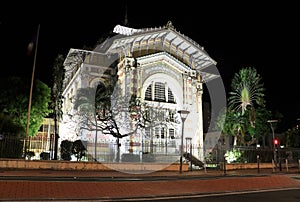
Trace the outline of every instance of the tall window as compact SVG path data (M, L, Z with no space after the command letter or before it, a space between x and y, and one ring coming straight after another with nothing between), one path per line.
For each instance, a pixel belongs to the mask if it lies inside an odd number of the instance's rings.
M145 128L145 134L146 138L150 138L151 133L150 128Z
M164 139L165 137L165 128L163 126L161 129L161 139Z
M169 129L169 136L171 139L175 139L175 130L173 129Z
M156 127L155 130L155 137L158 138L159 138L159 133L160 131L158 127Z

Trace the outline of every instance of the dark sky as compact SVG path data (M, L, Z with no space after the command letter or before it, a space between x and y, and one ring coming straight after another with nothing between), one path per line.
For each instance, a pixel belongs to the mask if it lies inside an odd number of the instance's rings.
M221 3L210 1L193 3L196 1L135 1L112 1L102 5L98 2L89 1L64 5L60 3L46 3L47 1L33 4L25 3L17 6L8 4L0 6L0 15L1 71L3 76L10 75L22 75L31 76L33 64L33 55L27 56L27 47L30 41L35 38L38 26L40 23L40 31L36 65L35 77L50 85L52 67L55 57L59 54L66 56L70 48L76 48L80 49L86 46L93 47L100 38L113 30L115 25L124 23L126 6L127 4L127 12L128 26L134 28L158 27L164 26L170 19L176 29L201 45L216 62L227 92L230 90L230 82L235 72L244 67L255 67L262 77L266 90L267 108L273 111L278 111L284 115L283 128L291 127L296 123L296 119L300 117L299 102L299 87L300 79L297 73L299 68L299 13L296 4L282 3L256 3L252 1L244 3Z

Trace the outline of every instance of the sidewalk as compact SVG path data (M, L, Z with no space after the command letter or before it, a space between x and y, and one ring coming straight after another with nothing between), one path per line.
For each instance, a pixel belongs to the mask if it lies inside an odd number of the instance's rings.
M259 174L257 170L239 170L231 171L209 170L191 171L182 173L169 171L165 172L159 171L151 173L139 174L132 174L113 171L65 171L43 170L0 170L0 200L8 201L15 200L33 200L37 201L48 200L102 200L126 198L134 198L136 199L144 197L171 196L205 194L257 190L264 190L278 188L283 188L300 187L300 181L291 176L300 176L299 169L291 170L287 173L283 171L278 171L273 173L269 168L265 170L261 169ZM25 177L33 177L34 180L25 179Z

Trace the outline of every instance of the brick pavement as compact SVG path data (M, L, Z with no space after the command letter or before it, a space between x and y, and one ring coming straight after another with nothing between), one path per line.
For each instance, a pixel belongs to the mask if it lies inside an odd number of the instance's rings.
M128 198L164 196L188 195L242 191L279 188L300 187L299 181L289 176L292 174L300 177L299 171L287 173L281 172L273 173L268 170L263 170L258 174L256 170L247 171L227 171L225 177L224 172L215 170L206 172L202 171L185 172L181 174L177 172L157 172L137 175L118 172L100 171L64 171L42 170L0 170L0 176L21 177L27 176L44 177L71 177L75 179L71 181L54 181L50 180L46 181L12 180L8 180L0 179L0 200L33 200L37 201L48 200L80 200ZM166 179L160 178L162 180L125 180L123 178L134 179L140 177L149 177L153 179L160 177L166 177ZM104 181L94 180L100 177L113 180L106 180ZM89 181L80 181L81 176L90 179Z

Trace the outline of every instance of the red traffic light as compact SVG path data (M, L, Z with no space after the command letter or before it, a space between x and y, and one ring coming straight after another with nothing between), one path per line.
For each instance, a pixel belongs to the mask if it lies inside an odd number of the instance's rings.
M274 145L278 145L279 144L279 140L278 139L274 139Z

